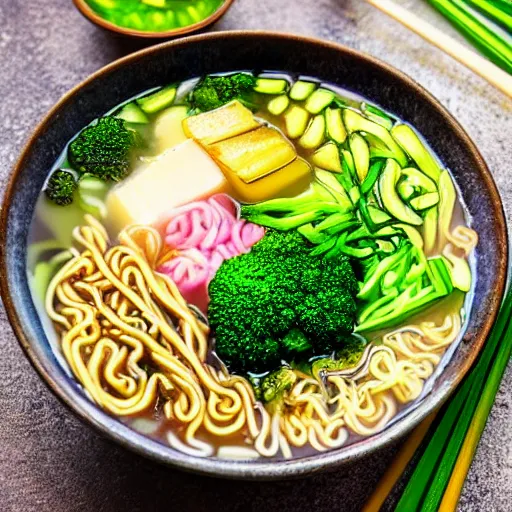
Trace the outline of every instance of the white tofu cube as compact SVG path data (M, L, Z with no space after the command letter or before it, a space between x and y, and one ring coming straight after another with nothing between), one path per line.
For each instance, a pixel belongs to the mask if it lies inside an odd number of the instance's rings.
M217 164L194 140L190 139L164 152L154 160L139 169L112 189L107 198L107 222L118 231L131 224L155 225L164 218L168 212L178 206L222 192L227 192L229 188L226 178Z

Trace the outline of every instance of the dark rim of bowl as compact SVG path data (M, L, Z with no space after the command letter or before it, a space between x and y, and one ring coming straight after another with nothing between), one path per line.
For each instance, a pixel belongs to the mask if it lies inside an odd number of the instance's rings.
M196 23L182 27L162 32L154 32L137 30L119 26L103 18L99 15L87 4L85 0L73 0L74 5L84 17L94 24L102 28L122 35L146 39L163 39L187 35L200 30L214 23L224 15L233 4L234 0L225 0L219 8L206 18Z
M104 436L137 453L162 463L174 466L183 470L216 477L260 480L295 477L309 475L355 461L392 443L408 432L433 411L445 402L475 361L496 319L505 290L508 256L508 238L503 204L493 178L477 148L462 127L432 95L408 76L389 65L375 58L339 44L297 35L267 31L230 31L199 35L168 42L148 48L118 60L106 66L66 93L44 118L26 144L10 178L0 218L0 289L7 314L16 336L26 356L52 392L79 418ZM469 150L477 163L479 172L487 186L495 207L496 222L500 230L495 235L501 250L499 266L496 270L497 286L488 306L488 316L473 341L473 349L448 387L439 391L400 420L362 442L311 456L284 461L237 461L214 458L199 458L176 451L133 430L115 420L86 397L76 394L74 402L62 388L33 351L29 337L25 334L22 321L14 306L7 274L6 249L6 235L8 214L17 177L23 167L33 144L59 110L74 98L75 93L99 77L152 54L171 48L185 46L204 40L213 42L220 38L242 39L247 37L272 38L277 41L288 40L323 46L349 54L383 70L405 83L441 114Z

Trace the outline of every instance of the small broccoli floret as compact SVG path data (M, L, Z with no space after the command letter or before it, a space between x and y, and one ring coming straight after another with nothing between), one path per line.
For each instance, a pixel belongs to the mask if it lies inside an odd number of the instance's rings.
M355 336L345 337L342 348L336 352L335 356L337 361L346 368L349 368L357 365L361 359L367 345L366 341L360 337Z
M282 367L269 374L263 378L260 385L261 395L261 400L267 403L281 400L285 392L289 390L297 380L297 377L294 371L288 367Z
M353 336L345 338L342 348L336 353L334 358L322 358L314 361L311 366L311 371L314 377L318 378L321 371L345 370L356 366L360 361L366 345L361 339L360 339Z
M73 174L65 170L55 170L49 180L45 192L46 196L57 205L64 206L71 204L73 200L74 193L77 187L77 183Z
M236 73L236 74L221 76L207 76L202 79L193 90L190 96L190 101L193 107L203 111L207 111L215 109L233 100L242 98L254 88L257 79L253 76L245 73Z
M215 339L217 353L231 370L256 373L276 369L283 359L290 361L300 354L326 355L342 345L342 336L352 333L354 327L356 310L355 297L357 285L353 271L348 259L342 256L330 259L310 255L311 248L307 241L296 231L280 232L269 230L261 241L254 245L251 252L225 261L221 266L209 286L210 301L208 316Z
M134 132L127 129L124 120L109 116L98 119L97 123L84 129L70 145L68 152L69 160L74 169L82 173L89 173L105 181L120 181L127 175L130 164L129 154L136 141L136 136Z

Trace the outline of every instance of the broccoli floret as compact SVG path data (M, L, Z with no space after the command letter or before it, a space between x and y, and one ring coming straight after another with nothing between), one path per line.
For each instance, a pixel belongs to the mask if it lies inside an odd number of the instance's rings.
M342 348L336 353L334 358L323 358L315 360L311 366L312 375L318 378L321 371L344 370L356 366L360 361L366 345L361 339L352 336L345 339Z
M64 206L71 204L73 200L74 193L77 187L77 183L72 173L65 170L55 170L51 176L47 184L45 191L46 196L57 205Z
M282 399L285 392L289 390L297 380L297 377L294 371L288 367L283 367L272 372L263 378L260 385L261 395L260 394L262 400L267 403Z
M208 316L215 339L217 353L231 370L256 373L276 369L283 359L290 361L298 354L308 354L327 355L340 345L341 335L352 333L355 321L357 284L350 262L343 256L330 259L310 255L311 247L297 231L283 232L269 230L261 241L254 245L250 253L227 260L222 264L209 286L210 301Z
M253 76L245 73L236 73L236 74L221 76L206 76L199 82L193 90L190 96L190 101L193 108L197 108L201 111L207 111L215 109L235 99L239 99L248 93L253 90L257 79Z
M127 129L124 120L109 116L98 119L97 123L84 129L69 146L68 157L73 168L82 173L89 173L105 181L120 181L127 175L130 164L129 154L136 141L136 136L134 132Z

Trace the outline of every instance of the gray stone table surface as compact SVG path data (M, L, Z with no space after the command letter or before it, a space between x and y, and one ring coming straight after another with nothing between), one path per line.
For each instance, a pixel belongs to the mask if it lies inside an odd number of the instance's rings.
M394 450L389 449L350 469L299 481L263 483L229 482L189 475L156 465L107 442L72 416L44 386L23 355L11 331L4 310L0 306L0 510L5 512L132 511L182 510L187 511L220 510L225 511L250 510L281 511L332 510L357 511L391 460ZM509 212L512 205L512 102L466 69L360 0L237 0L232 9L213 29L270 29L300 33L340 42L378 57L406 72L437 96L464 126L480 148L497 181ZM69 0L0 0L0 192L2 196L12 166L34 126L63 93L103 65L135 49L134 45L102 32L82 18ZM479 512L512 510L512 372L509 366L463 491L459 510ZM401 0L403 4L434 24L457 36L445 21L422 0Z

